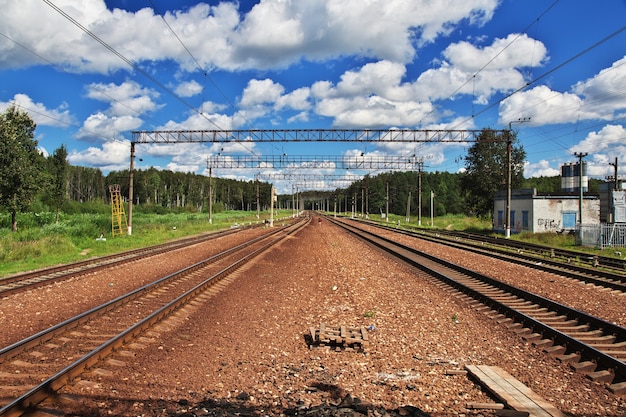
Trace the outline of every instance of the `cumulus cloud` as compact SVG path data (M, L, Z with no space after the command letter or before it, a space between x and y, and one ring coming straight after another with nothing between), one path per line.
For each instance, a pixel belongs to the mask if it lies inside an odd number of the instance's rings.
M177 95L181 97L191 97L201 93L203 89L202 85L194 80L190 81L181 83L173 90Z
M562 93L551 89L547 86L539 86L532 89L520 92L513 95L505 100L500 104L499 117L501 123L506 124L512 120L516 120L521 117L530 117L533 125L540 125L564 123L574 121L580 117L586 119L598 117L597 113L585 113L582 99L577 95L570 93Z
M117 140L103 143L101 148L95 147L90 147L84 150L80 151L75 150L68 153L68 162L73 165L82 165L93 166L107 171L112 170L116 170L127 169L130 156L130 142L125 140Z
M525 162L524 169L524 175L526 178L547 177L552 177L557 176L561 174L559 170L551 167L549 161L545 160L541 160L534 163Z
M587 80L578 83L571 89L574 93L584 98L585 106L594 109L594 112L600 114L605 118L609 118L619 115L623 116L626 109L626 96L625 92L626 80L626 55L621 59L616 61L608 68L603 69L595 76Z
M571 153L580 152L588 152L600 153L611 147L617 145L621 145L622 147L626 147L626 131L622 125L607 125L598 132L590 132L585 139L570 149Z
M452 44L443 51L443 56L454 66L467 73L474 73L484 68L488 71L493 70L542 66L547 58L547 50L543 43L529 37L525 34L509 34L505 39L496 38L491 44L482 48L469 42L465 41Z
M502 102L500 106L500 119L502 123L522 117L531 117L532 124L539 125L565 123L583 120L613 120L624 116L626 108L626 97L623 92L626 81L626 56L587 80L579 82L572 87L571 91L563 92L555 91L544 85L516 93Z
M27 112L36 124L40 126L66 127L76 122L75 119L70 113L67 104L63 103L55 109L49 109L42 103L34 102L31 97L25 94L15 94L11 101L4 102L0 102L0 112L4 112L9 107L14 105Z
M420 75L414 87L415 95L421 99L439 100L460 95L471 95L476 103L485 105L496 92L509 92L524 86L526 82L522 69L542 66L547 59L547 50L542 43L525 35L511 34L507 38L494 40L491 44L481 47L465 41L452 44L443 51L444 60L440 63L438 67L427 70Z
M284 91L284 87L281 85L269 79L259 80L253 79L248 82L248 84L243 91L243 95L240 104L243 107L250 107L267 103L273 103L279 98Z
M86 96L96 100L105 102L110 104L110 108L106 112L108 115L121 117L128 116L139 116L149 112L154 111L162 106L157 104L154 100L159 97L159 94L153 90L140 86L137 82L131 81L126 81L120 84L110 83L106 84L100 83L92 83L87 88Z
M622 125L609 124L596 132L591 132L580 142L569 149L572 155L575 153L587 153L588 171L588 175L596 177L601 177L614 174L614 168L609 165L616 158L621 161L626 160L626 128ZM620 173L624 172L623 167Z
M185 71L196 70L199 64L202 68L240 69L285 67L302 59L313 61L348 55L354 55L403 62L410 62L416 56L416 48L449 33L461 21L479 26L491 18L498 5L498 0L468 0L461 3L408 1L404 0L380 0L364 1L304 0L286 2L279 0L262 0L245 15L239 12L237 3L225 1L213 6L201 3L183 11L166 12L163 18L148 7L133 13L119 9L109 10L103 0L90 1L88 7L79 7L70 0L55 1L56 6L121 55L122 59L88 35L52 8L36 0L24 0L3 5L0 26L6 28L5 33L15 34L13 39L56 65L72 71L109 73L141 62L173 60ZM27 53L10 40L0 43L1 66L11 69L39 64L41 58ZM166 26L170 26L177 36L173 35ZM182 47L177 37L183 41L186 48ZM29 26L29 31L20 30Z
M141 119L131 116L111 116L100 112L89 116L84 122L83 125L78 131L75 136L77 139L89 141L107 141L117 139L120 132L124 132L138 129L142 123Z

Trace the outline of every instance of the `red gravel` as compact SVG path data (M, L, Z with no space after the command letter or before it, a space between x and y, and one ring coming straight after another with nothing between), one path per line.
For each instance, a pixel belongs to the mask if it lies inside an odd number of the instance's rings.
M387 258L326 222L311 225L266 254L260 262L240 272L230 284L192 309L186 309L142 340L143 348L128 348L135 356L115 355L125 366L104 365L112 374L95 373L66 391L82 397L82 415L96 414L99 407L114 415L169 415L186 411L195 415L212 415L206 404L227 404L224 412L275 416L300 407L300 414L321 403L339 403L347 394L390 411L406 405L404 412L421 410L432 415L494 415L465 410L466 403L494 401L465 375L446 375L446 370L461 369L464 364L483 364L500 366L563 411L576 416L617 416L626 413L626 401L546 355L422 277L422 273ZM166 272L177 268L181 253L161 256L158 265L154 260L134 263L115 274L70 281L45 289L34 290L28 295L37 303L23 303L24 295L2 299L0 326L19 329L19 335L42 326L33 320L26 326L18 326L19 318L45 315L46 305L61 304L84 292L86 300L106 298L147 281L152 271ZM322 322L329 326L373 326L368 353L309 349L303 336ZM515 285L522 285L519 273L504 266L495 268L494 260L464 253L457 261L515 276ZM586 296L599 305L614 295L605 292L600 296L587 290ZM541 284L539 280L555 278L522 274L549 292L549 283ZM452 250L431 248L444 257L456 257ZM42 322L50 324L61 310L55 310ZM196 259L195 249L184 252L186 260ZM67 308L69 315L89 302ZM568 287L567 297L577 300Z

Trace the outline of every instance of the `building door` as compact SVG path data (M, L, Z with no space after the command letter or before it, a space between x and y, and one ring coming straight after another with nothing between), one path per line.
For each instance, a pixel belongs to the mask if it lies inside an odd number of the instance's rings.
M576 228L576 223L577 213L575 212L564 212L562 215L562 223L563 229L568 229L572 230Z

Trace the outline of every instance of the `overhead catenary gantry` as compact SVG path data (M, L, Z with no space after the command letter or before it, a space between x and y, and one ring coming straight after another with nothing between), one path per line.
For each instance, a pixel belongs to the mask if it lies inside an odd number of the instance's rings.
M259 130L252 129L248 130L191 130L169 131L132 131L132 143L186 143L209 142L221 143L242 142L364 142L370 143L383 142L441 142L460 143L473 142L482 130L432 130L398 129L379 130L371 129L289 129Z
M293 168L304 169L334 169L357 170L414 170L421 159L414 156L402 156L369 154L336 156L326 155L220 155L211 155L207 160L208 168L241 169Z
M133 131L132 135L130 155L129 186L128 235L132 233L133 175L136 144L196 143L200 142L213 143L290 142L343 142L366 143L436 142L443 143L459 143L476 142L483 130L434 130L412 129L388 129L384 130L374 129L274 129L268 130L245 129L241 130L179 130ZM503 138L510 143L511 137L509 124L509 130L500 130L492 129L495 135ZM510 195L510 181L507 187L507 195ZM511 171L511 162L506 170ZM382 169L379 167L371 169Z

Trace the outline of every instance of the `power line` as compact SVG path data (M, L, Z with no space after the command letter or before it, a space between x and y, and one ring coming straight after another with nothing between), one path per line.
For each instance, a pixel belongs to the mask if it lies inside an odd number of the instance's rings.
M624 26L610 34L599 41L581 51L550 70L532 80L488 106L483 109L472 117L479 115L494 107L515 94L538 82L540 80L557 71L595 48L626 30L626 26ZM466 118L466 119L458 123L457 126L461 125L472 118Z
M449 100L453 97L464 87L471 81L475 81L476 77L499 56L514 43L545 15L550 10L561 0L556 0L547 8L531 23L519 34L505 46L488 61L476 72L470 77L460 86L455 90L446 98L443 100L422 118L418 123L418 125L420 124L430 115L436 110L441 107L443 102L445 102ZM472 110L472 117L475 116Z
M53 67L54 68L76 79L85 85L90 84L80 77L70 72L58 65L47 59L23 44L13 39L9 36L3 33L0 33L1 36L12 42ZM141 115L137 110L111 96L105 91L92 83L91 87L110 99L133 112L138 115ZM69 126L78 127L76 126L42 113L34 111L36 113ZM156 123L156 120L152 119L151 120ZM105 136L95 134L102 137Z
M119 52L73 18L49 0L42 0L56 11L76 26L95 40L108 50L134 69L143 75L180 102L205 119L219 130L223 130L220 126L200 112L193 106L164 85L132 61Z

